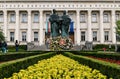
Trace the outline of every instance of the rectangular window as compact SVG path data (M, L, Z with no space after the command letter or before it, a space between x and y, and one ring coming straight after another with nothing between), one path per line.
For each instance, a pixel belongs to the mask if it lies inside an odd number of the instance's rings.
M22 41L26 41L26 32L22 32Z
M34 14L34 21L32 22L38 23L39 21L39 14Z
M80 22L85 23L86 22L85 19L85 17L86 19L85 14L81 14L80 17Z
M38 32L34 32L34 41L38 41Z
M108 23L109 22L109 18L108 14L104 14L103 17L103 19L104 23Z
M92 14L92 22L96 23L97 21L97 14L93 13L95 14Z
M3 15L4 14L0 13L0 22L3 22Z
M10 32L10 41L13 42L14 42L14 32Z
M85 31L81 32L81 41L85 41L85 32L83 32Z
M116 21L120 20L120 15L118 14L116 14L116 18L115 19Z
M46 14L46 20L48 23L49 20L50 14Z
M93 31L93 41L97 41L97 31Z
M25 23L27 22L27 14L22 14L22 22Z
M10 14L10 22L13 23L15 22L15 14Z
M109 41L109 31L105 31L104 34L104 39L105 41Z

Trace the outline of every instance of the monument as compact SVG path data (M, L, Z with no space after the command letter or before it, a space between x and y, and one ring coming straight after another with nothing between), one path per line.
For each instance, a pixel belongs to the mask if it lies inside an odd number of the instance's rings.
M49 44L51 50L58 50L56 51L63 50L68 50L72 48L73 46L72 40L69 38L69 28L71 20L67 14L66 16L66 11L64 11L62 16L58 16L56 13L56 11L57 10L53 9L53 14L49 16L51 17L49 19L51 26L51 31L50 36L52 37L49 38L50 42L50 46Z

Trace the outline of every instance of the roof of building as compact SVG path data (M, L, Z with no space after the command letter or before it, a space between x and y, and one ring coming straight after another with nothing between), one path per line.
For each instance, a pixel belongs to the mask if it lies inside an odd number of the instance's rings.
M98 2L102 2L100 1L104 2L108 1L111 2L120 1L120 0L0 0L0 2L6 2L7 1L12 2L10 1L15 2L19 2L30 1L34 1L34 2L38 1L42 2L49 1L66 1L64 2L73 1L80 1L85 2L89 1Z

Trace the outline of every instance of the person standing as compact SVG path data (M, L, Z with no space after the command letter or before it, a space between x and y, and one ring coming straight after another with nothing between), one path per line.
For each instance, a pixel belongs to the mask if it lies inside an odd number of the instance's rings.
M18 52L19 48L19 45L18 40L16 40L15 45L16 52Z
M2 41L1 48L3 53L6 53L6 43Z

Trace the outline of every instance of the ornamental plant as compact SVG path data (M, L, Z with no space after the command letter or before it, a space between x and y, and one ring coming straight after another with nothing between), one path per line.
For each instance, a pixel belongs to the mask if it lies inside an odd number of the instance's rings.
M40 61L38 61L38 63L31 66L30 66L26 69L25 70L21 69L19 73L13 73L12 77L8 78L3 78L6 79L107 79L107 76L104 75L100 73L101 72L95 69L90 68L87 66L80 64L76 61L73 61L75 60L69 58L62 55L57 55L49 59L45 59Z
M55 50L59 51L60 50L68 50L72 48L73 46L72 40L69 38L63 38L60 36L54 38L50 38L50 49L54 51Z

